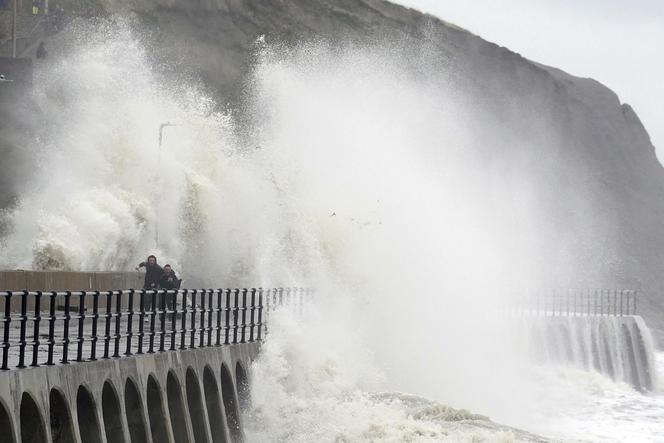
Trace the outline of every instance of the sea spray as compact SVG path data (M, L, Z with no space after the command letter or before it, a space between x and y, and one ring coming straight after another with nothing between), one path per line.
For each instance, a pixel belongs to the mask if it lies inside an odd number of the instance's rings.
M598 257L610 255L611 246L601 222L590 231L562 226L546 212L557 190L540 193L547 184L521 155L533 146L491 117L480 101L450 79L465 77L463 72L453 72L434 54L405 42L370 42L364 45L331 45L321 41L289 48L275 46L259 48L242 107L221 111L200 87L158 73L130 26L118 19L115 23L77 24L54 40L49 59L36 65L34 140L22 154L35 165L33 173L16 185L20 201L3 216L11 231L2 240L1 267L26 269L129 270L151 252L175 266L188 286L289 285L316 287L318 296L306 321L273 316L263 351L252 370L252 409L247 412L248 435L259 441L335 439L342 441L473 439L477 432L488 440L519 438L519 434L469 414L469 420L451 420L444 407L433 401L411 402L413 393L523 427L534 427L539 417L535 397L552 393L535 391L511 341L511 323L494 313L522 288L600 278L601 262L577 262L568 232L584 236L584 244L601 245ZM161 123L176 124L165 128L160 153L157 140ZM578 190L573 203L585 207L584 190ZM556 159L553 154L540 162L545 166ZM543 131L538 140L556 140Z
M389 384L371 357L371 353L359 343L353 341L353 333L339 329L333 315L323 314L314 308L304 320L296 317L286 307L270 316L270 332L258 358L251 366L251 406L243 417L248 440L258 442L285 441L292 442L328 441L344 442L401 441L424 442L495 442L544 441L534 435L495 424L486 417L436 403L421 397L399 393L389 393L380 391Z

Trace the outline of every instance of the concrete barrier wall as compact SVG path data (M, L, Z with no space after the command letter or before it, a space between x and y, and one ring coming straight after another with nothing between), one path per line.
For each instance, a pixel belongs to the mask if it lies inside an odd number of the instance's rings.
M0 271L0 291L21 291L25 290L32 291L102 291L132 289L139 289L143 287L144 281L144 273L140 272L73 272L51 271L22 271ZM18 312L21 302L20 297L13 297L11 308L12 312ZM78 308L78 302L76 298L72 298L71 308ZM29 310L34 309L34 299L30 298L28 305ZM88 297L86 308L92 308L92 299ZM64 299L59 300L58 307L64 305ZM122 303L123 308L127 306L126 296ZM48 309L45 304L42 309Z
M52 271L19 271L0 271L0 291L19 291L23 290L36 291L90 291L98 290L102 291L128 289L139 289L143 287L144 273L140 272L74 272Z

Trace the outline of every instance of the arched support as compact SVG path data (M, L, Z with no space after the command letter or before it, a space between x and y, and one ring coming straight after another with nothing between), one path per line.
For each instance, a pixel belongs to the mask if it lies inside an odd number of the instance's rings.
M133 357L100 359L83 363L45 366L0 372L0 442L15 443L31 440L66 443L132 443L128 421L132 421L132 403L139 402L146 442L189 443L219 441L225 437L228 442L241 439L238 388L243 385L243 372L248 375L248 364L260 351L260 343L246 343L241 345L213 347L202 349L178 349L172 352L148 353ZM129 376L138 395L131 393L132 387L125 387ZM222 386L222 365L224 365ZM192 417L196 426L192 426Z
M626 324L622 324L622 330L625 349L625 354L624 358L626 367L627 381L638 390L642 390L640 385L636 357L633 344L631 331Z
M39 408L31 395L26 392L24 392L21 399L20 412L20 417L21 439L22 443L47 443L47 437L42 414Z
M195 443L207 443L209 440L208 436L209 434L207 421L204 410L198 377L190 366L186 372L186 387L188 408L193 430Z
M50 422L51 434L53 443L75 443L76 441L73 428L71 411L67 401L61 391L55 388L52 388L49 395Z
M219 389L213 372L207 365L204 370L204 391L208 415L212 437L212 441L215 443L227 442L221 405Z
M107 443L126 443L124 430L122 422L122 414L120 404L116 390L110 381L105 381L102 392L102 408L105 432Z
M167 397L169 414L174 443L190 443L189 434L187 424L187 415L185 411L181 386L174 372L172 370L168 372L167 379Z
M173 441L173 437L170 432L170 427L165 413L161 388L152 373L148 378L147 387L147 403L152 439L154 443L169 442Z
M226 418L232 441L237 442L243 441L243 437L237 404L237 399L235 391L235 386L230 372L225 364L222 364L221 371L221 376L222 394Z
M93 397L86 387L82 385L78 387L76 402L77 416L80 436L82 442L91 443L102 443L101 433L97 417L96 406Z
M149 443L143 410L143 403L139 392L135 384L131 378L127 378L125 384L124 399L126 416L131 443Z
M250 407L251 402L250 389L249 382L247 374L241 362L238 360L236 364L236 389L237 393L240 412L247 411Z
M8 443L16 443L16 436L11 416L7 408L4 403L0 399L0 435L6 436Z

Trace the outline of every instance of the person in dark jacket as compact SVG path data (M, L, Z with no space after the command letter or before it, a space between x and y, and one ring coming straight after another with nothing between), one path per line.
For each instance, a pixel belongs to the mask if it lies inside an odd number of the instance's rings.
M163 273L160 278L159 284L159 288L169 290L175 290L179 289L180 285L180 281L177 277L171 266L168 264L166 264L163 269Z
M136 270L145 267L146 271L144 283L144 289L148 290L151 289L158 289L159 285L160 279L163 273L162 267L157 264L157 260L154 255L150 255L146 262L140 263Z
M159 285L160 289L173 290L179 290L181 281L176 275L169 264L166 264L163 269L163 273L160 279ZM176 296L175 294L165 294L165 301L167 309L173 310L175 306ZM163 308L164 301L161 301L159 306Z

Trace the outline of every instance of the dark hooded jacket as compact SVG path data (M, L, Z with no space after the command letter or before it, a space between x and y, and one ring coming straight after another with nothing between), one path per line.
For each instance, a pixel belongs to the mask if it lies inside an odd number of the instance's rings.
M163 273L160 278L159 285L159 289L174 290L179 289L180 281L173 270L169 274Z
M146 268L146 271L144 283L144 289L156 289L159 287L159 283L160 279L163 274L163 268L157 264L153 265L149 265L146 261L139 264L139 268L144 267Z

